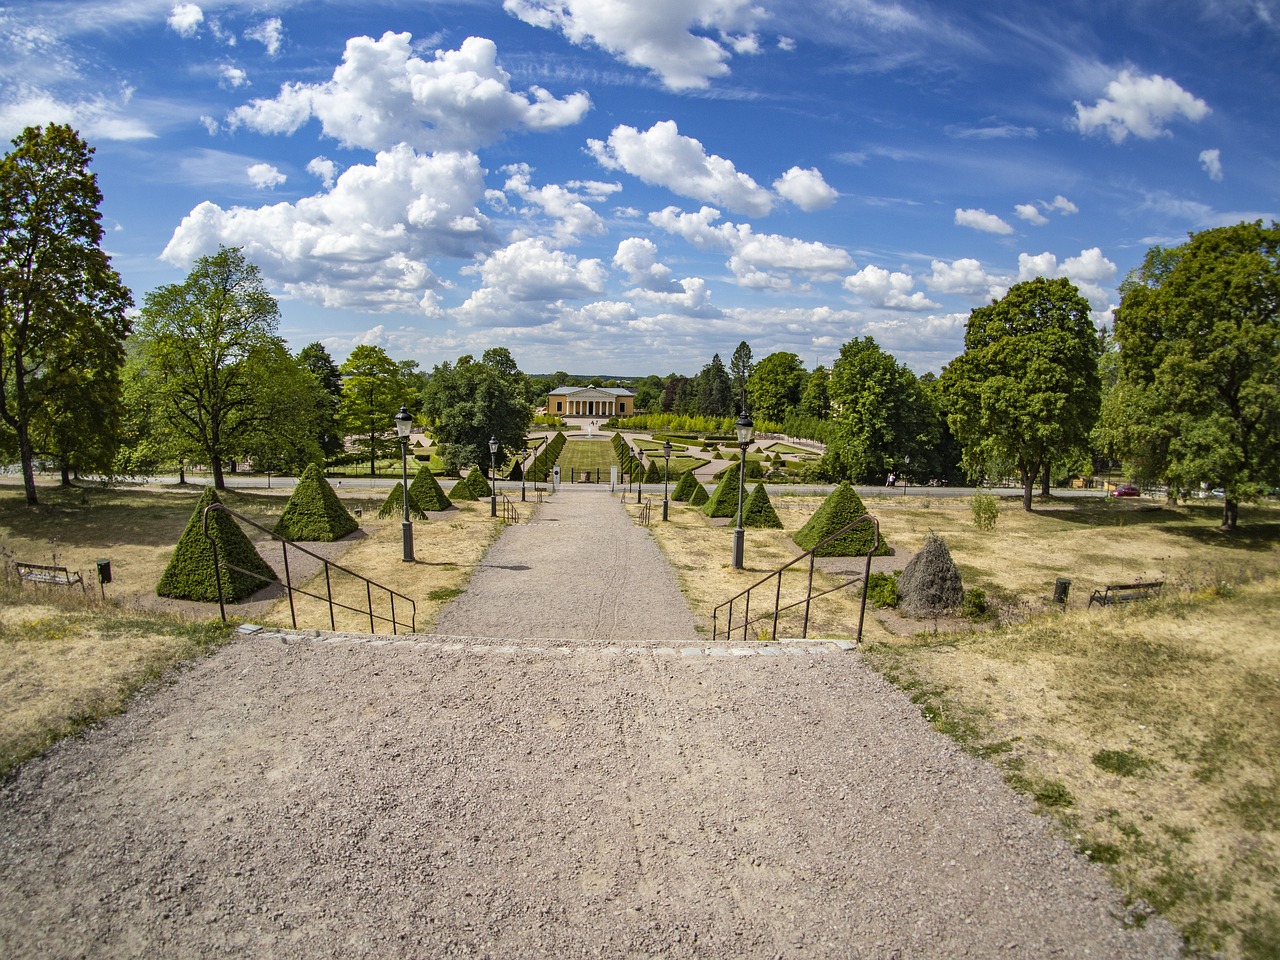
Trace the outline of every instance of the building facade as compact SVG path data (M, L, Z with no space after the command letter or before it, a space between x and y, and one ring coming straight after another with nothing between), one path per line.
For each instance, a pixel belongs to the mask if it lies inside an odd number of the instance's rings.
M613 417L628 417L634 415L634 393L626 388L578 387L564 386L551 391L548 396L547 413L567 418L586 418L607 419Z

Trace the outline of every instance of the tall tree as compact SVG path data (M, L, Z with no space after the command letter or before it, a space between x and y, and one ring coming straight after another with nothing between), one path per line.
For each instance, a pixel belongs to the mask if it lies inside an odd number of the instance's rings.
M1030 511L1034 480L1055 460L1064 460L1085 450L1100 407L1099 338L1090 318L1089 305L1069 280L1039 278L1014 285L1002 299L972 311L966 327L965 352L949 364L941 376L951 430L963 448L965 466L971 476L1017 471L1023 483L1023 508Z
M753 370L753 364L752 349L745 340L740 342L731 356L729 370L732 386L733 395L737 402L741 401L743 394Z
M340 453L344 447L343 439L338 426L338 410L342 395L342 378L341 371L321 342L314 342L304 347L298 354L298 362L315 378L322 393L319 397L316 441L326 458Z
M801 396L801 412L805 415L824 419L829 415L830 407L828 391L829 379L829 372L824 365L818 365L805 381Z
M280 435L279 411L287 409L292 422L314 423L314 394L291 374L298 369L276 333L279 314L275 299L266 290L258 269L238 248L220 247L217 253L198 258L184 283L165 285L146 295L135 333L142 373L157 401L154 413L164 420L169 441L164 448L183 459L194 456L206 458L213 473L215 489L225 489L223 466L261 447L262 435Z
M719 354L714 354L711 362L699 373L697 380L697 412L705 416L720 417L730 415L741 401L740 397L733 394L732 382Z
M443 447L443 459L452 473L474 463L487 475L490 467L489 440L496 439L499 447L493 462L500 468L512 453L524 451L526 432L532 422L533 406L525 397L524 375L510 362L505 350L489 350L478 363L470 355L459 358L455 364L444 363L434 367L423 395L423 412L428 424Z
M130 330L126 312L133 301L101 247L100 191L89 164L93 151L69 126L52 124L47 127L27 127L13 142L15 148L0 161L0 419L21 462L27 504L38 504L33 467L35 432L42 420L50 450L65 457L78 448L85 464L96 465L106 458L119 407L119 372L125 360L124 341ZM74 416L77 425L59 425L58 420Z
M396 442L394 417L402 405L411 405L411 393L403 378L404 369L378 345L358 345L341 366L343 377L342 399L339 409L339 422L343 430L352 437L356 448L369 456L370 476L375 474L377 458L393 454Z
M753 369L746 382L746 390L753 418L757 420L781 424L789 414L799 406L801 393L806 377L800 358L795 353L777 352L766 357Z
M1120 347L1121 378L1116 391L1129 402L1108 404L1110 436L1126 460L1139 462L1147 474L1161 475L1172 487L1189 487L1203 483L1225 489L1223 528L1236 528L1239 500L1252 498L1280 483L1280 224L1256 222L1201 231L1176 248L1154 247L1121 287L1121 302L1115 313L1115 335Z

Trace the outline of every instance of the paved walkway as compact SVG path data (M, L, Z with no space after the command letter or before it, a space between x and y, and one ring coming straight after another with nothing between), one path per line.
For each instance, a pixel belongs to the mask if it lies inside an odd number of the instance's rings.
M697 640L693 616L679 588L672 569L648 532L628 516L618 495L601 488L562 490L546 502L536 505L530 523L510 525L486 554L463 593L444 608L434 627L437 634L512 640L544 639L634 643L657 642L692 642Z

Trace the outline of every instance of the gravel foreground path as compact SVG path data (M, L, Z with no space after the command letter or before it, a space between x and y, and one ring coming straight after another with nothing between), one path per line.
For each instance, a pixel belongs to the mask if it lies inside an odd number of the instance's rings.
M343 638L284 633L240 639L103 726L27 765L0 792L0 957L948 958L953 957L1178 957L1180 938L1158 918L1134 928L1101 871L1081 860L986 766L931 729L908 699L848 653L771 656L685 656L679 644L578 645Z

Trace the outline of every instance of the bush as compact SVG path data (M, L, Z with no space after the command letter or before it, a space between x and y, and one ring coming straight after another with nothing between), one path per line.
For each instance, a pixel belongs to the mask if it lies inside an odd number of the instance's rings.
M689 500L693 493L693 488L699 484L693 470L690 469L683 472L678 479L674 487L670 498L679 502L685 502Z
M923 547L908 563L898 578L899 610L911 616L938 616L959 610L964 600L964 591L959 572L944 541L930 531Z
M972 620L984 620L990 616L990 608L984 591L978 588L972 588L964 591L961 609L962 615Z
M218 584L214 577L213 548L203 532L203 512L206 507L221 502L211 485L200 498L192 515L157 586L157 596L213 603L218 599ZM238 602L279 579L273 569L263 560L250 540L231 516L222 511L210 511L209 530L217 545L223 598L225 602Z
M766 490L763 484L757 484L745 502L743 508L743 527L767 529L782 529L783 525L771 503Z
M702 509L707 516L714 518L736 517L739 479L739 464L734 463L724 470L717 485Z
M897 606L898 600L897 575L893 573L887 573L873 572L868 579L867 588L867 597L876 608L891 608Z
M449 493L449 498L453 501L457 502L466 501L476 501L480 499L479 495L475 491L469 483L468 478L464 477L456 482Z
M649 462L648 468L644 476L644 482L651 485L660 484L663 482L663 470L659 465L656 458L651 458Z
M348 512L316 464L307 467L289 499L273 532L290 540L312 542L330 542L344 537L358 529L358 521Z
M409 493L411 504L415 504L424 511L440 511L449 509L452 505L449 497L442 488L432 472L427 466L423 465L416 473L409 487Z
M709 500L709 496L706 491L703 485L695 480L694 486L691 494L688 500L689 505L696 507L702 507Z
M477 499L487 498L491 496L493 492L488 482L478 466L469 471L465 481L470 489L476 494Z
M979 491L972 497L971 508L974 523L979 529L989 531L995 528L999 512L998 501L996 497L987 491Z
M811 549L828 537L866 513L865 505L849 482L842 482L826 499L813 516L793 537L796 544L805 550ZM817 556L865 556L874 548L875 530L871 520L857 525L838 538L824 545ZM891 549L882 537L880 544L873 555L888 555Z
M397 482L379 509L377 516L380 520L392 517L403 517L404 505L404 488L402 482ZM426 519L425 514L413 497L411 484L409 500L409 514L418 519Z

